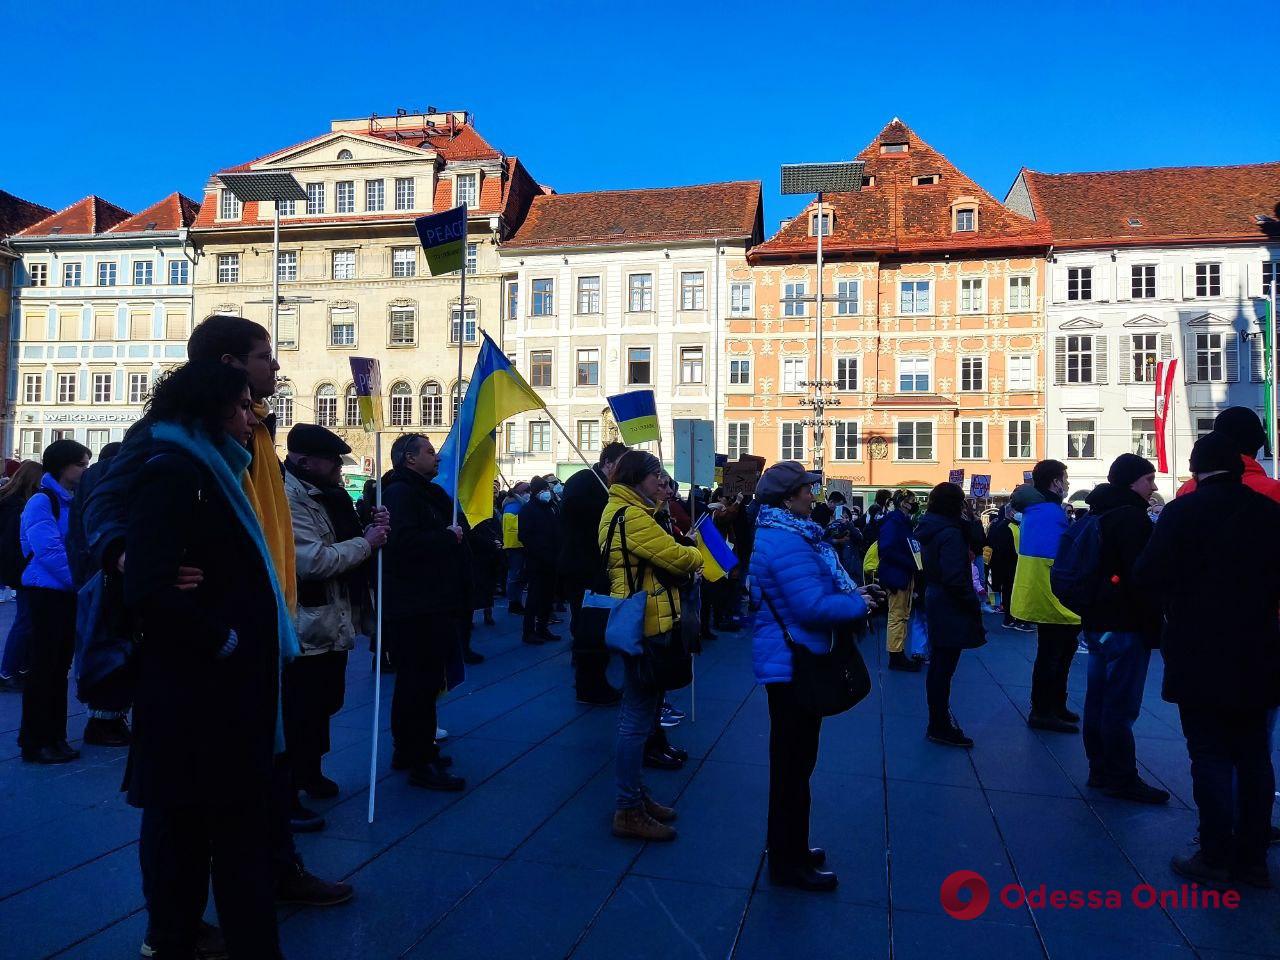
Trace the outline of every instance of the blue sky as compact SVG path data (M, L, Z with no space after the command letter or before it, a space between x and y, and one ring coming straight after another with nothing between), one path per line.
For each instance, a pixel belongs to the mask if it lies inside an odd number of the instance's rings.
M286 2L108 5L70 0L49 9L0 0L5 31L0 188L56 208L94 192L134 211L176 189L198 199L208 173L325 131L329 120L434 106L473 111L479 131L500 150L521 157L535 177L562 192L752 179L764 182L766 233L802 201L777 195L779 163L850 158L896 114L1000 199L1022 165L1050 172L1280 160L1279 70L1273 0L1128 4L891 4L776 2L697 3L393 3Z

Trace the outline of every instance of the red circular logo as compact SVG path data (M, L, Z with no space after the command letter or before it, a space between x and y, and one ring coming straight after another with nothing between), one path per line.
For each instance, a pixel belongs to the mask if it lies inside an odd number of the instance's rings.
M945 877L940 889L940 902L945 911L953 918L966 921L976 919L984 913L990 903L990 891L986 880L977 872L969 870L958 870ZM968 894L968 900L962 899L962 894Z

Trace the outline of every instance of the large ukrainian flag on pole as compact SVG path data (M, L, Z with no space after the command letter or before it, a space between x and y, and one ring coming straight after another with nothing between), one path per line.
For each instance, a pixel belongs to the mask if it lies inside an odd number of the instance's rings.
M439 468L435 482L453 495L454 463L458 464L458 505L472 526L493 516L493 483L497 475L496 428L503 421L521 412L545 407L545 403L527 383L493 341L484 333L480 352L457 418L441 449Z

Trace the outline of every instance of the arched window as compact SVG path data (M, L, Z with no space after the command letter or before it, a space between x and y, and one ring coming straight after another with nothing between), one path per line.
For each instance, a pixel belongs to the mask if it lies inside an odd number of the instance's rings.
M337 155L337 160L349 160L353 159L353 155L351 151L347 149L341 149Z
M407 426L411 424L413 419L413 397L411 388L407 383L400 381L392 385L390 392L390 426Z
M463 380L454 387L452 399L451 422L456 422L461 404L465 396L468 385L467 381Z
M294 398L292 388L283 385L270 400L270 405L276 416L276 427L292 427L294 420Z
M345 422L347 426L352 427L360 426L362 422L359 410L358 398L354 384L347 386L345 394Z
M440 384L434 381L430 381L423 385L420 392L422 412L422 426L435 427L443 426L443 393Z
M323 384L316 390L315 406L316 424L328 428L332 428L338 426L338 400L336 388L330 384Z

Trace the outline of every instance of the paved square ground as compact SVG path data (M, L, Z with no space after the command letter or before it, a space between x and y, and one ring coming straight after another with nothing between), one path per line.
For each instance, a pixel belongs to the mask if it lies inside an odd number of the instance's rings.
M861 646L876 679L872 695L854 711L825 723L814 787L813 841L825 846L842 883L834 895L802 894L770 887L762 853L767 790L767 710L751 676L749 634L722 634L698 660L696 721L688 689L673 697L691 715L670 737L692 755L683 772L645 772L656 796L678 803L680 837L674 844L648 846L611 838L613 711L575 704L567 643L532 648L519 643L518 622L498 608L499 627L478 627L475 647L489 657L441 706L456 771L469 778L466 793L440 794L414 789L389 768L389 693L384 685L377 821L365 823L373 687L369 656L352 655L346 708L336 719L327 772L344 787L339 799L317 804L329 819L325 832L297 838L308 865L322 876L353 881L358 896L342 908L281 911L282 941L290 960L334 958L756 958L1159 958L1280 956L1280 893L1245 890L1237 911L1126 908L1116 911L1008 908L998 898L1003 887L1130 890L1138 884L1175 888L1168 857L1188 848L1196 827L1185 749L1175 709L1159 700L1160 660L1154 658L1138 734L1143 775L1173 792L1169 807L1149 808L1108 800L1083 786L1088 771L1079 737L1037 733L1024 726L1035 635L1005 631L989 616L990 644L961 658L953 699L954 713L977 745L970 753L925 742L924 676L884 671L883 620ZM21 697L0 693L0 952L5 957L131 958L146 929L135 848L139 816L118 795L125 751L86 747L82 761L50 769L21 764L15 740ZM940 882L959 868L981 872L992 889L992 904L978 921L955 921L939 905ZM1081 710L1085 669L1079 656L1070 683L1075 710ZM85 716L74 703L69 733L78 738ZM0 606L0 627L7 629L13 605Z

